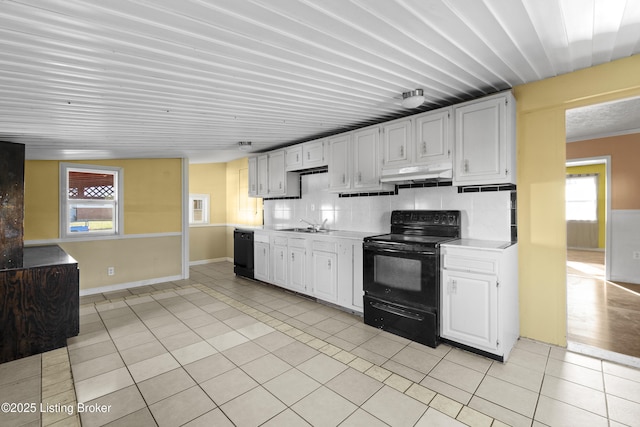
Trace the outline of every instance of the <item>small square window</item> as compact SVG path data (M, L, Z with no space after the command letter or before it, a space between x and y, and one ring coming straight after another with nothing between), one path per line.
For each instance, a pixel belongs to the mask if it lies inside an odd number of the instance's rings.
M190 194L189 199L189 220L190 224L209 224L209 194Z

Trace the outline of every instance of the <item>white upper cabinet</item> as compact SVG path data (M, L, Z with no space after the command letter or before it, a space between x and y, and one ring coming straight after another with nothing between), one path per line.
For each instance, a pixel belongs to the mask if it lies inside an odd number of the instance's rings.
M249 157L248 160L248 168L249 190L248 188L249 193L249 197L258 197L258 186L257 163L257 157Z
M383 167L400 166L409 164L411 160L412 132L412 119L401 119L383 125L383 141L382 145L383 155Z
M268 197L269 184L268 155L264 154L257 157L257 197Z
M515 169L515 100L510 91L466 103L454 107L455 115L455 140L453 185L478 185L515 183L516 176Z
M328 164L327 151L328 146L326 137L322 139L308 142L302 144L302 165L303 169L313 168L325 166Z
M451 117L451 108L444 108L430 113L426 113L415 117L415 142L413 154L413 161L417 164L424 164L450 161L451 157L452 122Z
M303 160L302 145L296 145L285 148L285 167L286 171L292 171L299 170L303 168Z
M351 133L344 133L328 139L329 151L329 190L335 192L348 191L351 187L351 170L349 166L351 160L350 149Z
M285 150L276 150L278 151L273 151L268 154L268 197L299 196L300 192L299 181L299 174L285 171Z

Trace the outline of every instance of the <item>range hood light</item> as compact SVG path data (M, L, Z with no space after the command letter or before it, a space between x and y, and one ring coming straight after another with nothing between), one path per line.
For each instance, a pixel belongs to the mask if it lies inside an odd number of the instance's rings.
M403 98L401 103L404 108L416 108L420 106L424 103L425 99L422 89L416 89L416 90L403 93Z

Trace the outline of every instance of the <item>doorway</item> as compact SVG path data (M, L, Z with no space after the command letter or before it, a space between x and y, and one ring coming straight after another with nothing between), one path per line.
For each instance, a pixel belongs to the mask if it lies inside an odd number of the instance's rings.
M640 286L611 279L620 278L617 273L612 275L612 265L619 265L620 261L611 257L620 257L620 229L612 233L611 188L615 183L611 180L612 168L612 158L615 154L612 147L619 143L620 133L610 135L602 134L589 138L570 140L570 109L567 113L567 189L566 200L567 250L567 340L569 349L640 367L640 342L637 338L640 333ZM582 144L591 148L578 150L573 144ZM575 158L577 152L595 157Z

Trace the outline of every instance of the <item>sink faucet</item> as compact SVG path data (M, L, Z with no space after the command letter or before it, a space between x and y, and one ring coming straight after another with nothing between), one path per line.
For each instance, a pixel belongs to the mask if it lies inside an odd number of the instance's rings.
M316 224L318 223L312 222L314 223L304 220L305 219L300 219L300 222L303 222L309 225L308 229L309 228L312 229L317 232L324 229L324 226L327 220L327 219L324 220L321 225Z

